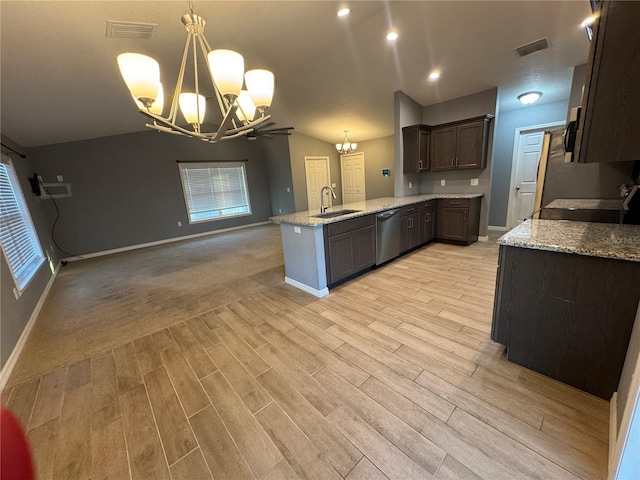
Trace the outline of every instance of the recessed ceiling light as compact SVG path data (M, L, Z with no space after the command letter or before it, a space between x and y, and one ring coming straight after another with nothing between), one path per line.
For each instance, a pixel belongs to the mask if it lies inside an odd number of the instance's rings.
M586 27L592 25L596 19L596 17L594 16L590 16L583 20L582 24L581 22L581 27Z
M535 102L541 97L542 93L537 91L533 91L531 92L527 92L522 94L518 96L518 98L522 104L527 105L531 104Z
M440 76L440 72L438 71L432 71L428 77L429 80L433 81L437 80Z
M388 33L386 37L387 39L388 40L393 41L397 39L398 38L398 34L396 32L392 31Z
M337 14L339 17L343 17L346 16L350 13L350 9L346 7L341 9L340 9Z

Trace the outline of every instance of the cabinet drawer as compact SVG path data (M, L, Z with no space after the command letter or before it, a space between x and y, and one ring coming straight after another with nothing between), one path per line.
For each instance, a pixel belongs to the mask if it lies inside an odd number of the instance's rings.
M412 204L400 208L400 216L404 216L413 214L418 212L420 204Z
M470 204L470 199L466 198L458 198L452 199L454 198L450 199L441 199L442 205L443 207L464 208L468 208Z
M344 233L350 231L369 226L375 225L375 215L368 215L364 216L337 222L326 225L328 236L332 236Z

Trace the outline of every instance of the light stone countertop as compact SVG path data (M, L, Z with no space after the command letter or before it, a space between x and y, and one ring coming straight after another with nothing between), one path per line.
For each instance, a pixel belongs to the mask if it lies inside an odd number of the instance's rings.
M498 239L499 245L534 249L591 256L640 262L640 226L559 220L533 220L525 221Z
M347 204L334 206L326 211L329 212L346 209L355 210L359 210L357 212L330 218L318 218L313 216L321 213L317 211L300 212L272 217L268 218L274 223L279 224L283 223L311 227L316 227L332 223L393 209L412 204L437 199L465 199L478 198L483 196L483 194L423 194L404 197L386 197Z
M544 209L585 210L622 210L623 199L556 199L547 205Z

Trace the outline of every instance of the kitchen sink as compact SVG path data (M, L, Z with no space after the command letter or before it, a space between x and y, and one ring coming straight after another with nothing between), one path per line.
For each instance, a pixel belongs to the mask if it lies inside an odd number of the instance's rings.
M344 210L340 210L322 213L317 215L313 215L312 217L319 218L331 218L348 214L360 212L361 210L342 209Z

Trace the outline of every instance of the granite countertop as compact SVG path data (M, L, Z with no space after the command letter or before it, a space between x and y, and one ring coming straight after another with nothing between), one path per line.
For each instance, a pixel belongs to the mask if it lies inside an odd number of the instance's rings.
M623 199L556 199L547 205L544 209L585 210L622 210L623 206Z
M478 198L483 196L483 194L422 194L404 197L386 197L358 202L334 206L326 211L327 213L343 209L358 210L357 212L330 218L318 218L313 216L319 214L319 211L313 211L301 212L271 217L270 220L275 223L279 224L283 223L303 226L314 227L380 212L412 204L430 200L443 198L452 199L458 198L463 199Z
M551 251L640 262L640 226L632 225L608 224L559 220L534 220L525 221L498 239L498 245Z

